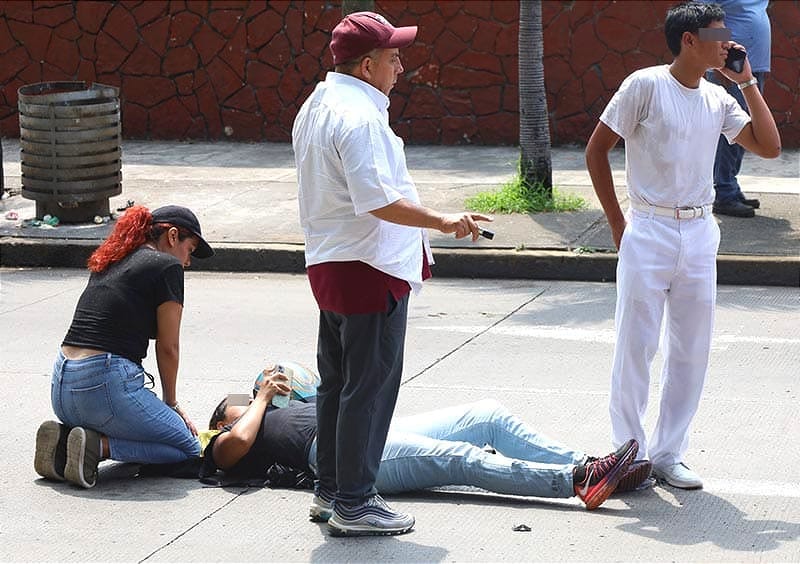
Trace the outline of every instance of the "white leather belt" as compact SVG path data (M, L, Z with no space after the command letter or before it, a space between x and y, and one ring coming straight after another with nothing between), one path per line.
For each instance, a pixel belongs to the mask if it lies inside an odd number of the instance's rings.
M670 217L676 219L690 219L706 217L712 214L712 205L676 207L677 208L648 205L631 201L631 207L636 210L661 216Z

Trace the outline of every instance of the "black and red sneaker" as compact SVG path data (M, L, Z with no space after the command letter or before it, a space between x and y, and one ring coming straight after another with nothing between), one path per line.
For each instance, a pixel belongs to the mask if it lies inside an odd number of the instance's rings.
M635 458L638 451L638 442L634 439L630 439L616 451L606 456L576 467L573 476L573 481L575 494L582 499L588 510L592 510L600 506L614 491L623 475Z
M621 493L634 491L651 487L655 481L651 479L652 467L652 463L648 460L643 459L634 461L630 465L625 471L619 481L614 493Z
M642 459L633 461L630 465L623 473L613 493L622 493L641 490L651 487L655 484L655 480L652 476L652 463L648 460ZM588 456L585 463L587 464L598 460L598 457Z

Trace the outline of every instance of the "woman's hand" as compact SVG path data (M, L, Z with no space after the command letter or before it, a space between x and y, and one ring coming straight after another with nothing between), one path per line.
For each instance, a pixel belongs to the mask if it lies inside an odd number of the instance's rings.
M259 389L256 396L262 398L266 403L270 402L274 395L289 395L291 391L288 377L281 371L279 365L274 365L264 370L258 380Z
M187 427L189 429L193 436L198 436L198 432L194 424L188 416L182 409L179 405L175 405L177 406L171 407L183 420Z
M255 442L268 405L275 394L287 395L291 392L288 383L288 377L273 366L264 370L259 378L259 388L253 401L233 425L230 431L221 433L213 444L212 450L214 460L219 468L229 469L239 462L249 451Z

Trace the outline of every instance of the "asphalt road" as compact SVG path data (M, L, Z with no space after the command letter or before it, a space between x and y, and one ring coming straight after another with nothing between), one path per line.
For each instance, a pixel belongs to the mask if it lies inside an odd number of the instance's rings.
M692 492L660 487L611 499L598 510L588 513L576 499L557 500L496 496L468 490L426 492L391 498L391 502L417 516L417 526L411 534L394 538L334 539L320 525L307 522L308 492L206 488L194 480L139 478L133 465L105 463L97 487L89 491L38 480L33 470L34 436L39 423L52 416L49 399L49 374L56 348L66 329L87 275L80 270L0 269L0 372L6 425L0 469L0 561L318 561L322 562L559 561L800 561L800 515L798 385L800 292L797 288L721 286L709 380L691 437L687 462L706 479L706 489ZM439 279L429 283L411 302L404 380L396 413L406 415L489 397L496 398L545 433L591 453L603 454L610 449L607 404L613 337L614 284L540 281ZM198 425L205 424L215 404L227 392L246 392L256 374L269 358L314 362L317 313L304 275L189 272L187 280L178 399ZM658 392L658 357L651 384L653 398ZM652 400L647 417L651 428L659 406ZM155 373L155 358L147 358L144 366ZM531 532L514 532L512 527L525 523Z

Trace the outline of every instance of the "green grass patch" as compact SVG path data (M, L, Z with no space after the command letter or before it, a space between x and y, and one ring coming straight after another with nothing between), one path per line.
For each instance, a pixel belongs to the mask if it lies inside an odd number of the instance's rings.
M586 202L582 197L572 194L562 194L557 187L553 187L552 197L548 196L543 189L532 189L523 182L521 176L517 175L516 177L503 185L499 190L479 193L467 199L465 205L468 210L483 213L499 213L504 214L521 213L578 211L588 207Z

